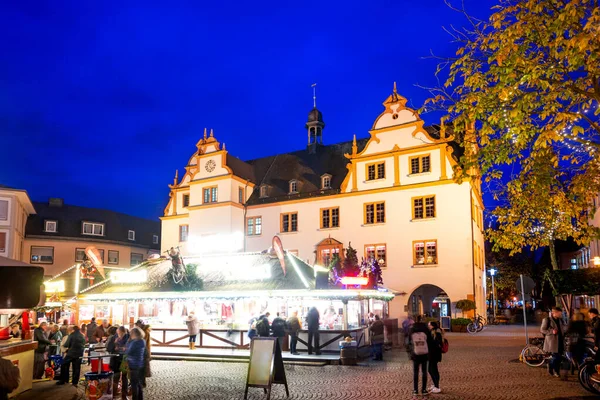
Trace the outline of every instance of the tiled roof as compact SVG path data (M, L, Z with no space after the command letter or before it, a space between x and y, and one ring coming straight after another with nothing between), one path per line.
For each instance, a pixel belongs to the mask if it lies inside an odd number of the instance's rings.
M131 246L137 246L154 249L160 249L160 238L161 226L159 221L154 221L133 216L108 210L68 205L63 205L59 207L53 206L43 202L33 202L37 214L29 216L26 227L26 236L33 236L75 238L87 241L96 240L118 242ZM104 236L82 235L82 225L83 221L104 223ZM53 220L58 221L56 233L45 232L44 220ZM128 230L135 230L135 241L128 240ZM153 244L153 235L159 236L158 244Z

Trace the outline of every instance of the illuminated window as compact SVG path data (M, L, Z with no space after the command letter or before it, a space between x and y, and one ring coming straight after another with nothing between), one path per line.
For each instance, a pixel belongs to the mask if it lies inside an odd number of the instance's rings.
M244 202L244 189L240 187L238 190L238 202L241 204L245 203Z
M379 202L377 203L368 203L364 205L364 224L385 223L385 202Z
M293 180L289 182L289 192L290 194L294 193L298 193L298 182L295 180Z
M262 217L250 217L248 218L247 219L247 228L246 232L248 236L262 235Z
M75 256L75 260L76 262L80 262L84 261L85 257L85 249L83 248L76 248Z
M183 194L183 199L182 204L183 202L183 207L188 207L189 205L190 195L188 194Z
M57 221L47 220L45 222L45 232L57 233Z
M104 236L104 224L99 223L83 222L82 227L82 234L86 235L99 236Z
M433 218L436 216L435 205L435 196L429 196L423 197L413 198L413 219Z
M437 264L437 240L430 240L428 241L417 241L413 242L413 247L414 265L426 265Z
M329 175L323 175L322 178L322 189L327 189L331 188L331 176Z
M381 163L367 164L367 170L366 174L367 176L367 180L385 179L385 162L379 162Z
M387 266L386 245L384 244L370 244L365 246L365 258L368 260L376 259L378 263L381 268L385 268Z
M216 203L218 199L217 193L217 187L211 187L209 188L204 188L203 191L203 202L206 203Z
M321 209L321 229L336 228L340 226L340 218L339 207Z
M263 198L268 197L268 186L266 185L262 185L260 188L260 198Z
M130 260L130 264L131 266L135 266L141 264L143 261L143 254L135 253L131 253Z
M423 156L409 157L410 168L411 174L415 174L429 172L431 171L431 164L430 155Z
M153 244L157 244L159 243L159 239L158 235L153 235Z
M320 253L320 263L325 266L328 266L331 262L334 256L338 256L339 258L341 248L328 248L326 249L322 249Z
M297 232L298 230L298 214L296 213L284 213L286 214L281 214L281 232Z
M180 225L179 228L179 241L182 242L187 242L188 238L189 230L189 225Z
M118 264L119 262L119 251L111 250L109 250L108 253L108 264Z

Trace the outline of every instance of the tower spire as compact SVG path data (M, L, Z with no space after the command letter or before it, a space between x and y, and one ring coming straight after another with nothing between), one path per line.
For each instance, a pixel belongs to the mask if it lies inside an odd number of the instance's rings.
M177 169L175 175L174 180L174 184L176 187L178 180L178 171Z
M208 139L207 138L207 128L204 128L204 140Z
M316 108L316 85L318 84L314 83L311 85L313 89L313 107Z
M393 89L393 93L396 94L397 94L397 88L396 83L394 80Z

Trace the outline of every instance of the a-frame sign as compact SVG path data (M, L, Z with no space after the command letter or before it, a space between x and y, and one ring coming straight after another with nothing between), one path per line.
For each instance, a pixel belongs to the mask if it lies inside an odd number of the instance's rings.
M272 384L284 384L287 397L289 397L289 392L284 367L281 350L277 338L269 337L257 337L252 340L250 348L250 357L244 399L247 399L248 389L250 387L262 388L267 395L267 400L270 400L271 388Z

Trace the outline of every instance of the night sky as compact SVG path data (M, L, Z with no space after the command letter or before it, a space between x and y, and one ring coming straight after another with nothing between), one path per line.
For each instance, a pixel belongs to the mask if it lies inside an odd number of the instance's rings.
M0 18L0 184L26 189L33 200L44 201L49 197L62 197L69 204L110 209L156 220L162 213L168 198L168 188L178 167L181 173L205 127L214 129L216 136L232 155L248 159L301 149L307 144L304 123L312 105L312 83L317 82L317 104L325 119L324 143L351 140L353 133L365 138L395 80L399 91L414 109L420 107L429 94L415 85L435 86L436 60L425 59L431 51L439 55L453 55L457 47L442 27L465 25L464 17L446 7L442 0L367 1L233 2L132 2L66 1L3 2ZM466 7L473 15L487 19L493 2L465 0ZM428 124L439 122L439 115L422 115Z

